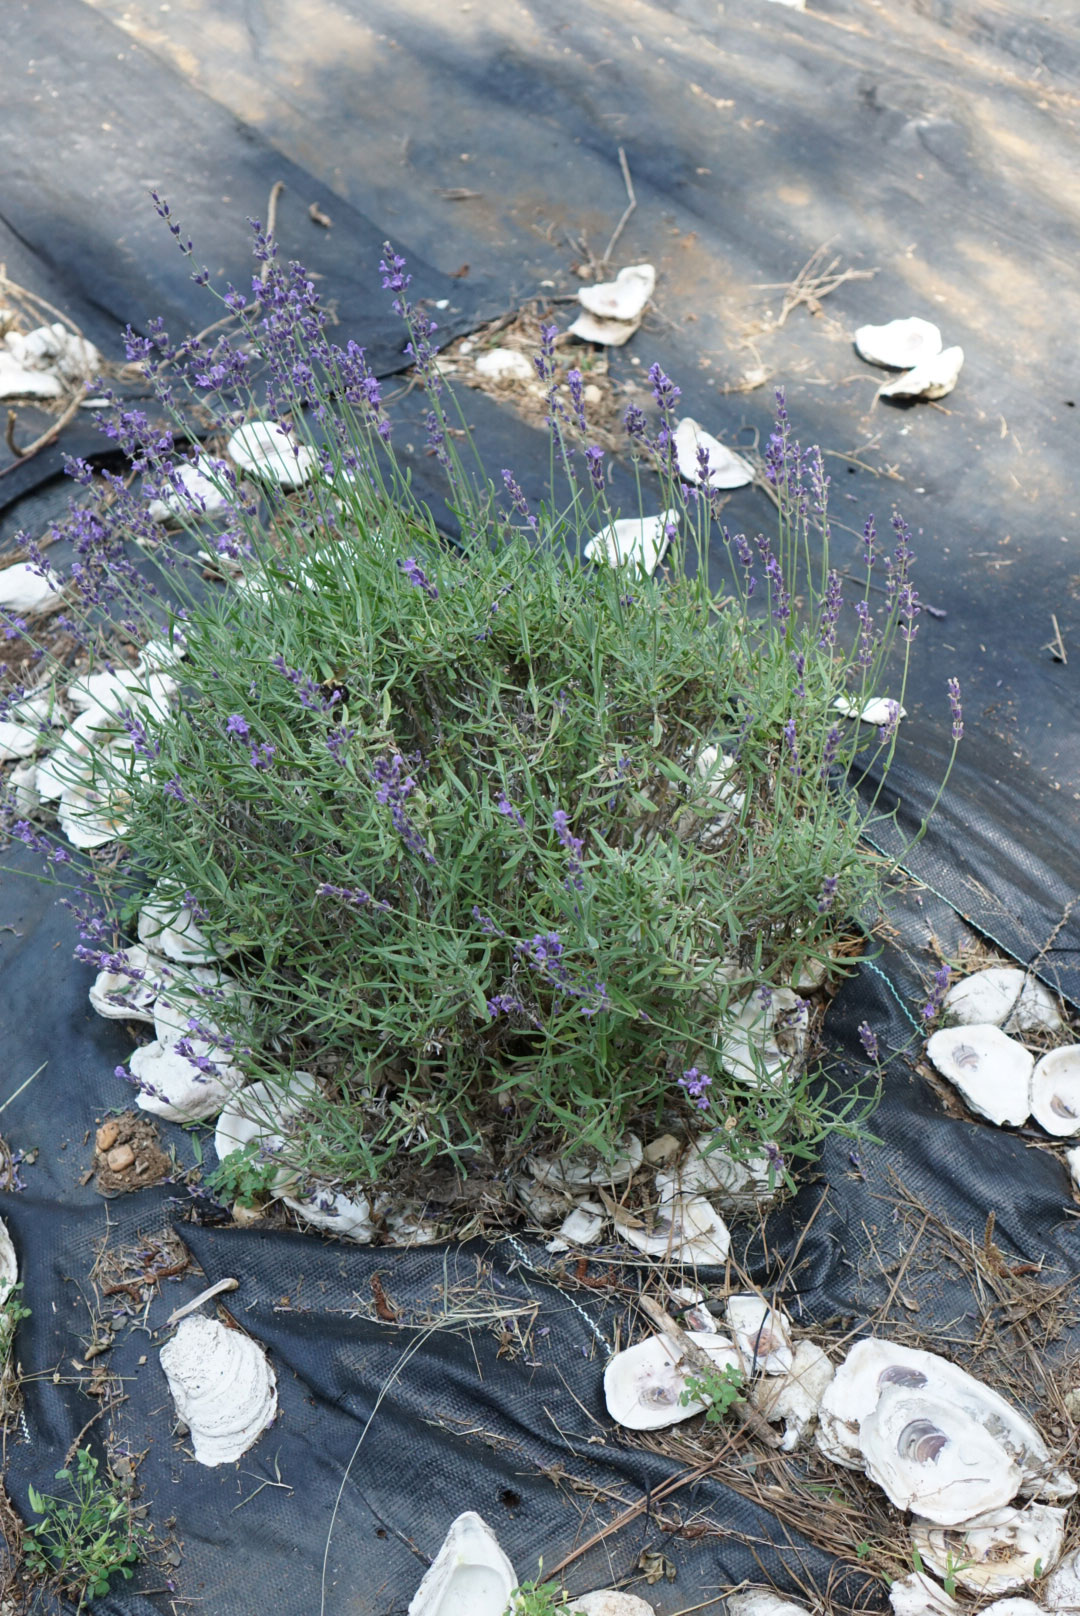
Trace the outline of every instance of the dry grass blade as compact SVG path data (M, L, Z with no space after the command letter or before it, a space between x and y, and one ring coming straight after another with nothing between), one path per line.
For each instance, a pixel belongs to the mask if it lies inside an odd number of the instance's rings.
M789 283L756 283L756 290L784 290L784 297L780 313L775 322L777 329L784 325L789 314L800 306L806 307L811 316L821 314L821 301L849 281L872 279L877 272L876 268L867 270L841 269L842 258L836 255L826 264L825 259L832 242L827 242L819 246Z

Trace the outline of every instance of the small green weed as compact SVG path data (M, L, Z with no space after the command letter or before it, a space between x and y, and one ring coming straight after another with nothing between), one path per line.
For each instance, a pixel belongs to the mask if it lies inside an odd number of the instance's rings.
M236 1150L230 1152L204 1180L204 1185L225 1205L238 1201L247 1206L255 1205L268 1194L280 1169L276 1163L259 1157L259 1142L253 1141Z
M700 1376L687 1376L685 1388L680 1395L680 1403L685 1406L692 1402L703 1402L707 1404L705 1415L706 1423L720 1424L735 1404L744 1401L745 1375L737 1366L728 1365L721 1368L717 1367L710 1373L703 1372Z
M94 1598L108 1593L110 1578L117 1573L129 1580L133 1574L132 1567L139 1559L147 1531L133 1518L128 1498L110 1472L100 1475L98 1459L87 1448L78 1449L74 1469L67 1467L56 1473L56 1480L66 1483L70 1497L43 1495L29 1487L30 1505L42 1519L27 1528L24 1546L26 1565L33 1576L55 1580L64 1593L77 1599L79 1609Z
M506 1616L556 1616L565 1608L566 1596L555 1582L542 1583L537 1580L522 1584L512 1593Z

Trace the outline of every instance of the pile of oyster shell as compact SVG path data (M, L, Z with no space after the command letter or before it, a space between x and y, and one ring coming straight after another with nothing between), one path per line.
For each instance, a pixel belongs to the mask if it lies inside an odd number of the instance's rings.
M1080 1044L1072 1043L1051 1048L1037 1057L1022 1039L1045 1040L1045 1035L1061 1034L1066 1024L1052 995L1040 982L1015 966L992 966L960 980L950 989L943 1003L944 1026L928 1039L926 1054L940 1075L959 1091L973 1112L998 1125L1020 1126L1032 1118L1046 1133L1059 1138L1080 1137ZM1074 1178L1080 1186L1080 1150L1079 1146L1066 1154Z
M789 1324L779 1309L754 1295L733 1295L724 1300L725 1335L702 1305L691 1309L689 1341L719 1368L740 1369L750 1406L765 1420L786 1422L781 1447L790 1451L814 1428L817 1447L834 1464L864 1472L909 1519L908 1531L924 1575L896 1585L895 1616L929 1616L955 1607L925 1574L928 1570L979 1597L1010 1594L1052 1571L1047 1597L1060 1585L1080 1592L1080 1570L1073 1555L1062 1559L1067 1503L1076 1495L1076 1481L1061 1469L1032 1422L1003 1397L943 1356L874 1338L856 1342L836 1371L822 1349L807 1339L793 1346ZM610 1416L630 1430L660 1429L702 1413L707 1405L700 1379L675 1330L648 1337L611 1358L604 1372L604 1396Z

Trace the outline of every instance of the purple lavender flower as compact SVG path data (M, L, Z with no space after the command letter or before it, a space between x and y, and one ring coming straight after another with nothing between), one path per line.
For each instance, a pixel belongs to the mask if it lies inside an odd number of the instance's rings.
M179 803L186 804L188 799L177 776L173 777L165 782L162 788L165 794L171 797Z
M415 788L415 779L410 775L402 775L407 763L400 753L394 753L390 757L376 760L371 771L376 787L376 799L379 804L390 808L392 824L405 845L413 854L429 864L435 864L436 860L406 811L404 804Z
M583 840L572 835L565 810L557 807L553 813L553 824L560 842L567 851L567 865L568 873L564 883L568 890L584 890L581 857L583 846Z
M632 442L644 442L646 438L647 420L645 414L638 405L632 403L628 406L623 419L624 428Z
M420 589L431 599L438 598L438 588L428 578L415 557L409 557L403 560L399 559L397 564L399 568L411 584Z
M877 1062L879 1058L879 1049L877 1036L865 1020L858 1028L858 1035L865 1051L870 1060Z
M833 725L828 732L822 753L822 760L820 773L821 778L825 778L833 767L838 751L841 734L839 725Z
M390 906L384 902L377 903L365 888L349 888L324 882L316 887L316 896L333 898L359 910L372 905L385 910Z
M866 671L872 665L879 636L874 626L871 609L867 601L859 600L854 603L854 609L859 619L860 624L856 659L859 667Z
M932 990L922 1012L924 1021L929 1023L936 1019L941 1010L949 987L951 976L951 971L948 964L943 964L934 975Z
M558 326L552 323L541 327L541 352L534 356L533 363L540 381L549 385L555 379L556 369L554 357L555 343L558 336Z
M379 263L379 269L383 277L382 283L383 289L392 291L399 294L403 292L411 282L412 276L406 273L406 260L395 252L387 241L383 246L383 255Z
M960 684L957 678L951 677L948 681L948 695L952 718L952 739L957 742L962 739L964 731L961 692Z
M325 738L325 744L333 760L338 767L343 766L345 753L348 744L357 732L356 727L340 725L333 728L328 732Z
M250 733L250 726L241 714L233 713L227 719L225 730L226 735L236 735L241 741L246 741Z
M597 446L589 446L584 452L590 478L594 491L598 494L604 491L605 481L603 462L604 453L603 449Z
M578 428L584 433L587 429L584 407L583 386L583 378L580 369L573 368L568 370L566 378Z
M778 1175L783 1175L785 1171L785 1160L778 1146L771 1142L765 1142L763 1148L769 1168Z
M867 519L862 533L863 553L863 559L868 568L872 568L876 557L876 528L874 518L872 514Z
M783 736L790 758L790 772L796 778L800 776L802 772L800 761L795 718L791 716L783 726Z
M520 812L509 800L504 792L500 792L496 807L499 814L510 819L522 830L526 830L526 823Z
M678 1081L678 1086L682 1087L690 1098L694 1101L696 1108L703 1111L710 1108L710 1098L704 1091L711 1086L712 1081L711 1077L701 1072L694 1066L685 1071Z
M897 731L900 722L901 708L899 703L887 697L886 701L887 717L886 722L878 727L878 735L880 744L885 745L891 742Z
M524 1012L524 1006L520 999L510 994L498 994L486 1001L486 1006L489 1017L494 1020L500 1016Z
M534 533L538 532L536 519L531 512L525 495L510 470L504 468L501 473L503 481L515 510L523 517L527 524Z
M265 771L271 768L277 749L271 742L252 746L250 756L250 763L252 768L258 771Z
M828 648L836 642L836 626L843 605L842 582L839 572L830 569L827 578L825 595L822 610L820 631L818 643L821 648Z
M825 878L817 902L817 910L819 914L826 914L832 909L835 899L839 883L839 875L834 874Z
M663 371L657 362L651 366L648 374L654 397L665 420L672 414L681 395L681 390Z

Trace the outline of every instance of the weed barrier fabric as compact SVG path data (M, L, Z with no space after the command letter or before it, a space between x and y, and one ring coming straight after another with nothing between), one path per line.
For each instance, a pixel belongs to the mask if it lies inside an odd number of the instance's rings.
M384 373L402 368L402 337L378 288L377 253L386 232L409 245L417 295L448 303L443 329L461 331L481 317L485 274L507 303L565 269L563 226L602 247L625 201L614 148L623 141L640 199L619 256L658 259L665 312L612 365L624 381L655 357L682 383L688 410L737 447L768 431L769 392L739 393L739 311L750 287L786 281L819 243L839 234L848 261L880 273L837 291L816 319L797 309L765 352L803 440L829 448L841 521L856 531L870 507L884 530L894 498L915 529L923 614L893 791L908 836L934 793L946 746L945 678L962 679L968 734L946 798L912 864L933 888L890 911L899 941L841 989L827 1021L831 1076L842 1089L865 1079L857 1026L867 1019L892 1058L873 1128L880 1141L852 1154L841 1141L745 1256L758 1282L791 1281L782 1298L799 1320L858 1327L886 1300L909 1233L905 1197L978 1242L993 1210L997 1245L1019 1263L1046 1261L1048 1284L1077 1270L1076 1226L1065 1172L1023 1136L955 1119L902 1052L919 1014L928 943L959 938L955 909L1080 1003L1077 914L1058 927L1080 885L1074 673L1043 650L1055 612L1069 644L1076 627L1075 384L1067 369L1078 300L1064 274L1078 248L1054 106L1075 82L1080 56L1073 22L1047 27L1037 5L897 5L886 15L861 0L828 0L802 16L758 0L637 6L537 4L496 15L459 29L424 0L338 5L339 32L325 33L328 5L249 8L234 0L193 0L156 15L153 51L115 25L149 17L141 1L20 0L7 14L5 104L0 114L0 254L13 278L69 311L105 353L116 354L116 331L161 313L177 333L208 324L207 304L144 198L149 183L169 196L218 286L250 275L245 215L264 218L271 185L284 179L277 221L285 254L307 260L342 325ZM856 1576L835 1586L829 1558L743 1497L707 1479L654 1505L673 1461L620 1443L602 1411L603 1344L629 1316L591 1291L550 1284L543 1245L526 1240L405 1252L179 1223L202 1277L164 1281L141 1329L122 1329L105 1362L127 1399L86 1434L95 1443L108 1427L138 1455L140 1498L181 1562L155 1559L95 1607L108 1616L175 1612L177 1594L228 1616L271 1601L286 1611L316 1609L327 1532L342 1487L327 1563L327 1613L400 1616L454 1514L477 1507L496 1530L524 1579L560 1560L635 1502L649 1507L570 1570L577 1592L631 1575L642 1550L665 1554L677 1576L637 1590L668 1616L745 1577L871 1609L882 1596ZM22 1194L2 1196L34 1314L19 1327L17 1353L28 1373L23 1424L8 1437L8 1485L22 1515L94 1413L90 1272L104 1238L114 1250L168 1224L178 1185L107 1203L78 1181L91 1159L86 1130L127 1097L112 1072L131 1052L130 1036L88 1009L89 973L70 962L75 929L23 848L12 847L0 893L0 1050L7 1075L0 1127L12 1148L39 1151ZM241 1281L230 1310L273 1355L283 1414L238 1466L204 1471L182 1456L153 1334L181 1301L225 1274ZM876 408L868 460L866 396L880 378L853 358L846 338L859 322L912 312L933 316L968 355L960 386L944 410ZM530 494L547 471L547 446L508 411L475 394L465 401L489 466L512 465ZM913 1302L925 1332L962 1335L978 1323L961 1277L946 1266L908 1275L888 1317L902 1324ZM5 535L52 506L61 447L0 480ZM470 1335L410 1329L374 1318L372 1275L410 1326L455 1298L484 1316ZM501 1309L538 1306L534 1331L521 1355L499 1357ZM733 496L725 519L752 533L769 524L759 495ZM417 436L412 470L434 510L441 488ZM356 22L386 38L362 70L349 42ZM384 160L409 106L407 161ZM183 1168L194 1160L186 1134L163 1128ZM183 58L166 30L193 19ZM345 1468L394 1370L344 1485ZM83 426L63 446L86 453ZM1053 1350L1076 1350L1070 1325Z

